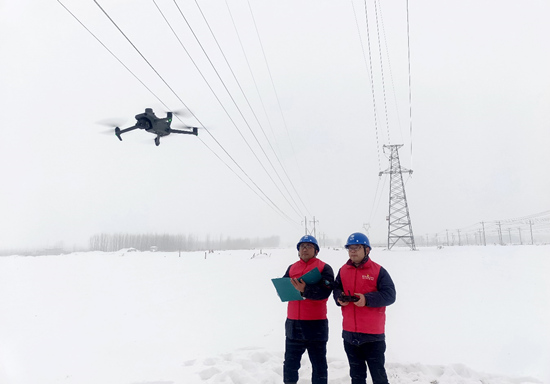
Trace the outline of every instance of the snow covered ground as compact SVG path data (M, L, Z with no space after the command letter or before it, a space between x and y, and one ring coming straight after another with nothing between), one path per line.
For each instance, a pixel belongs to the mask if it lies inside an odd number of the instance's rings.
M0 384L165 384L232 383L236 384L281 383L286 304L280 302L269 279L282 276L288 265L298 259L295 249L272 249L259 254L259 250L181 253L121 252L108 253L94 252L34 257L12 256L0 257ZM438 383L491 384L550 383L550 257L550 246L537 246L424 248L418 251L373 249L372 257L389 271L397 287L397 302L387 309L387 368L391 383ZM339 309L329 300L330 341L328 346L329 384L349 383L348 366L341 342L341 317ZM337 270L348 259L346 250L322 249L319 257ZM310 364L304 355L300 383L310 383Z

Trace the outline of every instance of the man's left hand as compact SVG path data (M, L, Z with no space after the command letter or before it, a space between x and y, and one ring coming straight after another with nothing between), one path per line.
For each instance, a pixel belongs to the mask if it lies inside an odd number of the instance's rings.
M305 289L306 283L299 279L291 278L291 282L295 289L296 289L302 293L306 290Z
M355 293L355 295L359 297L359 300L353 303L355 304L355 305L359 307L363 307L366 306L366 299L364 294L359 293Z

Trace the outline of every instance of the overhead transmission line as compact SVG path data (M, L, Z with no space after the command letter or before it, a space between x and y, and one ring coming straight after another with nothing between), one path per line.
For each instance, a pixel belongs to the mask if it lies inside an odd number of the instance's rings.
M372 55L372 50L370 38L370 27L369 25L367 4L366 0L364 0L364 8L366 27L366 32L368 52L369 66L370 71L367 72L370 74L371 88L371 92L373 100L373 113L375 129L377 141L377 150L379 161L379 171L381 171L380 154L379 131L378 115L377 108L375 87L373 70Z
M195 119L204 127L204 125L193 113L190 109L173 89L160 74L145 57L120 28L108 14L100 5L96 0L93 0L96 4L102 11L105 15L115 26L132 46L145 61L158 76L172 92L181 103L185 106L187 110L189 110ZM290 203L286 198L280 189L274 181L271 176L250 146L236 125L227 112L227 111L206 80L198 68L198 67L189 54L189 53L185 48L180 39L178 38L183 48L195 65L212 91L216 97L216 98L232 122L247 144L257 160L273 182L279 191L288 202L292 209L294 209ZM239 168L263 194L263 191L248 175L236 161L235 161L231 155L230 157ZM153 2L171 29L177 37L177 35L171 26L158 6L155 0ZM210 135L226 153L229 157L229 154L214 137L207 128L206 130ZM271 201L283 214L284 212L268 197L264 194L269 201ZM233 101L241 114L242 116L242 113L236 104L232 96L230 95ZM188 22L187 23L192 31L194 36L197 37ZM210 63L212 64L208 55L206 55ZM213 67L219 77L218 71ZM183 16L186 22L187 21L183 15L180 10L181 15ZM291 219L285 213L284 215ZM295 213L299 214L298 212Z
M530 232L542 232L550 226L550 211L544 211L542 212L515 218L486 221L479 222L457 229L449 229L435 233L435 237L447 235L456 232L464 235L481 233L485 235L498 235L499 241L503 242L502 238L504 229L509 231L517 229L520 230L529 228Z
M376 146L377 150L378 170L380 175L381 170L380 139L377 107L372 58L372 50L370 38L370 29L368 17L368 12L366 0L364 0L364 13L366 25L366 34L368 53L368 62L365 53L363 41L353 0L351 0L356 25L367 73L369 75L371 86L371 93L373 105L373 114L375 130ZM369 219L369 223L371 221L375 211L377 211L382 196L380 190L380 195L377 200L381 177L379 175L374 198Z
M60 5L94 38L119 62L135 79L139 82L167 109L169 109L167 105L140 79L134 72L119 59L117 55L106 46L92 31L83 24L81 20L73 13L59 0L57 0Z
M520 217L511 219L504 220L500 220L500 222L505 223L514 223L518 222L521 223L525 223L526 221L539 222L546 222L550 221L550 211L544 211L539 213L538 213Z
M391 141L389 125L389 117L388 112L386 92L385 79L382 50L380 32L380 25L378 11L377 0L374 0L375 15L377 38L379 55L381 82L383 98L387 133L388 144L391 144Z
M174 2L180 13L209 62L233 102L261 150L268 161L285 190L297 209L300 209L279 173L261 144L232 95L210 58L204 47L185 16L176 1L174 0ZM209 30L230 71L255 119L278 162L290 183L292 183L285 169L266 134L264 129L255 112L234 71L218 41L202 9L196 0L195 2L203 19ZM182 43L166 18L162 15L180 42L181 45ZM272 179L273 182L282 194L285 195L280 190L274 180ZM264 168L264 169L269 176L269 172ZM288 200L286 201L292 206ZM295 191L298 196L299 196L296 190ZM159 11L162 12L159 7Z
M198 139L242 181L259 197L276 212L288 220L298 225L300 224L293 220L272 201L267 195L252 179L247 173L236 161L202 123L198 117L189 109L185 103L173 89L165 80L118 26L110 16L106 12L96 0L95 3L115 26L138 53L186 108L225 153L258 190L255 190L232 168L214 151L200 138ZM134 73L89 29L84 24L77 16L73 13L59 0L57 0L60 5L87 31L127 70L164 106L169 109L165 103Z
M266 109L264 101L260 91L255 77L251 67L250 62L242 41L240 34L235 22L232 11L230 9L228 1L226 0L225 3L236 34L238 40L250 74L254 84L258 98L261 104L264 115L267 121L272 135L278 150L279 148L275 133Z
M237 27L227 0L226 1L226 5L242 51L244 57L250 74L255 86L256 91L261 104L276 145L278 148L276 136L274 132L272 127L271 120L268 115L260 92L247 55L245 50ZM268 138L262 126L258 121L263 133L278 161L290 184L296 195L302 204L305 210L311 215L306 205L302 199L294 184L288 174L285 168ZM256 30L257 34L258 34L257 28ZM258 120L255 114L256 120ZM265 60L265 54L264 57Z
M388 101L386 89L386 79L384 65L384 51L382 48L382 40L384 41L385 53L393 92L399 130L401 133L401 126L399 114L399 109L396 94L387 39L384 24L382 8L381 4L379 0L373 0L374 8L374 16L370 16L367 4L367 0L363 0L364 6L364 15L366 27L366 36L368 51L368 65L365 55L365 51L361 31L359 27L357 14L352 0L352 5L366 68L370 76L371 87L371 91L373 102L373 111L376 141L379 171L381 171L380 150L380 140L376 89L374 77L373 55L373 45L371 42L371 27L369 17L374 20L375 24L380 70L381 91L383 100L387 138L389 145L391 141L388 106ZM410 68L410 44L408 43L408 49L409 105L409 115L412 115L411 100L411 89L410 85L411 81ZM371 218L374 211L374 205L376 205L381 173L379 172L379 177L371 213ZM408 3L407 4L407 41L409 42L409 32ZM412 118L410 118L411 146L411 156L412 154Z
M410 37L410 21L409 2L410 1L406 0L407 22L407 47L408 69L408 85L409 107L409 122L410 144L411 167L412 169L413 157L413 131L412 108L412 91L411 68L411 60Z
M372 63L370 60L370 41L369 44L369 59L368 61L365 52L364 45L361 32L358 21L357 15L353 1L351 0L352 10L353 8L355 22L357 29L359 39L366 70L369 77L371 81L371 94L373 99L374 111L375 133L376 145L377 151L378 169L379 173L382 169L381 167L380 150L380 143L378 131L378 126L376 110L376 103L373 83L372 70ZM368 34L366 38L369 38ZM366 4L365 2L365 8ZM368 29L368 23L367 26ZM366 12L366 7L365 11Z
M269 178L296 214L301 215L295 208L282 191L256 153L235 122L231 117L221 101L212 88L200 69L190 55L185 46L167 19L155 0L152 0L184 50L192 61L218 102L221 106L258 162ZM180 14L190 30L223 86L255 140L264 155L265 156L281 182L286 189L286 185L282 181L278 173L248 122L241 109L236 102L232 94L223 80L193 29L176 1L174 0L174 2ZM235 79L240 87L240 84L236 78ZM294 205L299 209L294 201ZM229 65L231 72L233 72L230 66ZM292 196L290 196L293 201Z
M250 1L247 0L248 5L253 22L256 33L261 49L264 60L266 66L277 103L278 109L280 113L287 136L290 144L297 170L299 174L300 180L304 180L303 179L300 166L297 160L296 153L292 139L288 129L288 127L285 116L283 112L277 90L271 71L260 35L254 14L254 13L250 4Z
M402 138L401 126L401 122L394 80L386 32L384 22L383 10L380 0L373 0L374 8L374 16L369 15L367 0L364 0L366 30L370 68L371 72L371 89L373 100L373 108L375 116L375 128L378 135L378 117L376 99L376 90L374 78L372 61L374 55L371 42L371 28L369 18L373 19L375 23L376 37L380 70L380 87L384 108L386 128L388 144L391 144L391 133L389 119L386 72L384 61L384 56L386 59L389 78L393 92L393 100L395 104L396 116L397 124ZM411 80L410 57L410 40L408 2L407 4L407 19L408 71L407 69L409 87L408 91L409 101L409 128L411 139L411 152L412 150L412 101ZM361 30L358 31L362 46ZM357 23L357 15L355 13L356 23Z
M380 17L380 22L386 55L387 59L388 69L390 80L393 93L393 98L395 106L397 125L402 139L404 143L403 135L401 127L401 122L399 110L399 105L397 99L397 92L396 92L390 56L386 32L385 30L384 19L382 9L383 9L380 0L378 0L378 5Z

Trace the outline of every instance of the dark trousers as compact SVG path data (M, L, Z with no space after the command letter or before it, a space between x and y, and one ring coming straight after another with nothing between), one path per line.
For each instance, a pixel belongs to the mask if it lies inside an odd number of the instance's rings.
M283 372L283 377L284 383L298 383L298 371L301 365L301 357L307 349L312 366L312 384L327 384L328 378L328 367L326 357L326 341L317 341L297 340L286 338Z
M384 365L385 363L385 358L384 354L386 349L385 341L367 342L360 345L354 345L344 341L344 346L348 359L350 367L351 384L365 384L367 376L367 365L372 378L373 384L388 384L388 381Z

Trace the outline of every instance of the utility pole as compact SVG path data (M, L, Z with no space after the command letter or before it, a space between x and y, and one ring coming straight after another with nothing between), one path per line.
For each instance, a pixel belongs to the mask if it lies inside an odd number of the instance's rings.
M534 245L533 231L532 228L533 224L532 220L529 220L530 231L531 239L531 245Z
M504 245L503 242L502 234L502 230L500 221L496 222L498 223L498 232L500 245Z
M363 229L365 230L367 237L369 237L370 223L364 223L363 225Z
M306 237L308 235L307 224L307 217L304 217L304 221L303 222L305 226L305 233Z
M483 245L486 246L486 242L485 231L484 222L481 222L483 230Z
M383 145L384 151L387 147L390 151L389 157L390 165L388 169L379 173L379 177L383 174L390 174L389 202L388 231L388 251L400 240L406 243L412 250L416 249L405 191L402 173L407 173L412 174L412 171L401 167L399 158L398 149L404 145Z
M320 222L317 220L315 220L315 216L313 216L313 221L310 221L310 223L313 223L313 235L316 239L317 236L316 235L316 223Z

